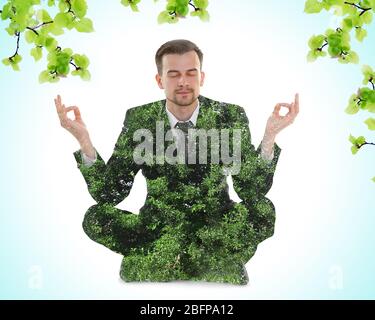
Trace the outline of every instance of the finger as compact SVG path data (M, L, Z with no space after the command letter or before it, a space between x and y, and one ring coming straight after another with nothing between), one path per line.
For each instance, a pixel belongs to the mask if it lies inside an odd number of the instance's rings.
M296 113L300 112L299 111L299 93L296 93L295 96L295 101Z
M55 105L57 110L59 110L59 105L58 96L54 99Z
M290 112L291 104L287 103L277 103L274 109L273 114L277 116L281 116L279 114L279 112L282 106L287 107L289 110L288 114Z
M74 110L75 118L78 120L82 120L80 111L78 107L77 106Z
M72 126L72 120L67 117L67 118L60 121L62 127L67 128L65 129L70 129Z
M63 107L61 103L61 99L60 95L58 95L56 101L55 99L56 108L58 113L61 114L64 112Z
M71 107L67 107L66 110L68 112L72 110L74 110L74 114L76 119L79 120L81 120L81 115L78 107L76 106L69 106Z

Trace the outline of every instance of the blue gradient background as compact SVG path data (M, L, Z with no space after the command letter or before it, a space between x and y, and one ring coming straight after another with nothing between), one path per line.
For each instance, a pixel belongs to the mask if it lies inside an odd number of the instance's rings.
M2 299L259 299L371 299L375 297L374 205L375 185L371 180L375 173L374 163L375 149L368 146L354 156L350 152L349 134L366 136L371 141L375 141L374 136L362 121L371 115L363 113L351 116L344 113L348 98L362 84L361 64L375 65L375 22L368 30L369 35L361 45L353 38L352 45L360 57L360 65L342 65L328 58L312 63L306 63L308 38L338 24L331 14L307 15L303 13L304 1L210 1L211 22L205 23L189 17L175 25L158 25L155 19L164 6L164 2L141 1L140 13L136 14L121 6L120 1L89 1L89 17L93 19L96 33L82 34L73 31L58 38L59 44L90 56L92 79L89 83L72 77L55 84L39 84L36 78L45 65L45 60L35 63L28 53L31 48L22 38L20 52L23 57L21 72L14 72L0 64L1 123L0 128L1 150L0 295ZM56 113L53 99L59 92L67 105L78 105L94 144L106 161L110 156L127 108L164 98L163 92L158 89L155 82L154 53L161 44L173 38L186 38L198 43L205 55L203 67L207 74L206 82L200 93L211 98L240 104L248 113L254 146L260 143L266 121L276 102L291 102L295 92L300 92L300 113L294 124L280 133L276 140L282 150L272 189L267 196L275 203L277 217L275 235L258 246L257 252L247 265L250 283L241 287L226 284L178 282L166 283L124 283L118 278L121 256L93 242L84 234L81 225L84 213L94 202L88 193L72 154L79 146L71 135L61 128ZM119 207L136 211L142 206L146 193L144 178L138 173L132 193ZM7 57L14 52L15 40L2 31L0 37L0 57ZM231 197L238 199L232 188ZM6 23L0 22L2 30Z

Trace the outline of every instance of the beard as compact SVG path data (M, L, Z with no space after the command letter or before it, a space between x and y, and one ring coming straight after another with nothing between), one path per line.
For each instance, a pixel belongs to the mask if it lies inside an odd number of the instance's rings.
M195 96L194 90L190 90L186 95L182 95L177 93L177 92L174 93L172 98L167 98L168 100L172 102L176 105L181 106L188 106L194 103L198 97L199 96Z

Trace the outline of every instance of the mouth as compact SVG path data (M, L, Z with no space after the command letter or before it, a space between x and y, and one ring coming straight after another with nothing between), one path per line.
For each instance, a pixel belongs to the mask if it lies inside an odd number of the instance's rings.
M177 92L177 94L188 94L192 92L190 92Z

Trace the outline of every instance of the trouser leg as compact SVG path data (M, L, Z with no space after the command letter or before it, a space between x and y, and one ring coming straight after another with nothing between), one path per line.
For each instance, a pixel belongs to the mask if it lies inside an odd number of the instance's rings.
M228 282L238 284L245 284L248 282L245 265L256 252L258 244L265 239L273 234L275 219L275 209L271 201L265 197L255 202L250 206L243 203L235 203L222 218L214 224L205 226L196 232L196 240L192 242L188 250L191 262L191 273L196 275L197 279L202 278L209 281L213 281Z
M148 237L146 234L145 230L140 221L139 216L128 211L119 209L107 204L97 204L90 207L86 213L82 225L85 232L93 241L97 242L118 253L125 255L129 253L132 248L139 248L147 244Z

